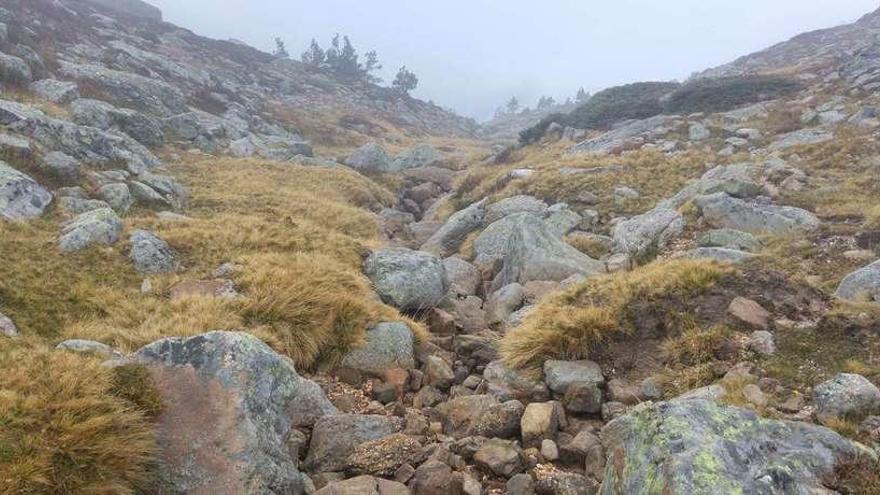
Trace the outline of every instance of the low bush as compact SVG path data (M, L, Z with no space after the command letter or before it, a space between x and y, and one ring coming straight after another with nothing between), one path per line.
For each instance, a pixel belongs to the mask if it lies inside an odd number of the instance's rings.
M778 76L730 76L732 77L698 79L686 83L671 93L664 103L664 112L674 114L687 114L699 112L724 112L748 104L773 99L796 92L801 86L797 81L790 78Z
M656 262L631 272L605 275L590 279L568 290L545 299L531 312L522 325L508 333L501 341L500 352L506 364L514 368L538 369L546 359L586 359L602 344L611 338L624 336L635 331L631 312L634 305L659 304L661 298L671 297L684 299L704 291L724 275L732 272L732 268L708 261L675 260ZM672 336L685 329L685 322L677 321L677 311L662 311L669 320L666 326Z
M97 359L42 347L0 342L0 492L13 494L66 493L105 493L122 494L139 493L150 484L150 469L155 453L155 440L148 420L139 405L129 401L125 394L115 396L112 372Z

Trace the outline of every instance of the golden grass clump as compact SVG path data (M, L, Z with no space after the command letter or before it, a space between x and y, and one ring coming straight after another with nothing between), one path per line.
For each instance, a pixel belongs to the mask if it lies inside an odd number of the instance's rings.
M299 367L311 368L318 364L329 366L336 364L350 350L361 343L367 329L378 321L402 319L395 310L382 304L374 295L369 283L357 268L326 255L316 253L276 254L256 254L242 259L245 268L240 279L241 287L248 295L242 302L242 314L249 326L263 327L271 337L270 344L280 346L278 350L290 356ZM419 327L414 324L414 330L419 331Z
M733 268L710 261L682 260L657 261L631 272L611 274L592 278L559 294L547 298L532 311L521 326L508 333L501 341L500 352L507 365L516 368L538 369L546 359L585 359L596 346L616 334L631 332L634 328L627 315L633 304L654 302L666 297L686 298L705 290L721 277L733 272Z
M111 371L95 359L67 352L53 351L43 347L0 342L0 468L0 488L3 493L35 494L40 493L92 493L117 494L138 493L150 482L150 467L155 451L155 439L145 415L123 397L113 395Z

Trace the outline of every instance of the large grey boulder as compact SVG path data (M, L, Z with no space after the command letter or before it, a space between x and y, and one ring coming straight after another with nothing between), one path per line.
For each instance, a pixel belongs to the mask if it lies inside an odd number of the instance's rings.
M133 232L130 239L131 247L129 256L138 272L149 274L157 274L173 272L178 268L178 264L175 253L167 243L149 231L138 229Z
M486 198L452 215L441 228L437 231L422 245L421 250L435 254L442 257L447 257L456 253L464 242L468 235L482 227L484 221Z
M396 171L406 170L416 168L432 166L440 162L443 158L434 148L427 144L422 144L408 150L394 159L392 167Z
M288 438L295 427L310 427L322 418L337 412L318 385L299 376L291 360L278 354L258 339L246 333L230 332L213 332L189 338L175 338L160 340L141 349L134 355L135 361L146 364L162 397L163 410L156 423L159 452L159 475L173 493L304 493L303 481L288 447Z
M29 89L41 97L51 102L59 104L67 104L79 97L79 91L76 83L68 81L60 81L53 79L43 79L30 84Z
M4 162L0 160L0 216L6 220L21 221L41 216L52 200L52 194L27 175L11 167Z
M856 301L869 301L880 302L880 260L873 263L847 275L841 282L836 290L835 295L840 298Z
M348 353L343 359L342 366L375 375L381 376L387 370L395 368L410 369L415 368L414 345L414 336L406 323L400 322L385 322L378 324L366 332L366 341L364 345Z
M364 263L364 271L373 284L376 291L384 302L404 311L417 311L433 308L444 298L448 288L448 282L442 261L436 256L428 253L401 248L390 248L373 251Z
M369 143L354 151L350 157L346 160L346 165L358 170L376 172L386 172L394 170L394 166L390 158L382 147L376 143Z
M80 125L106 130L110 128L113 124L112 113L115 109L113 105L99 100L84 98L80 98L73 101L70 105L71 119L76 123Z
M142 201L147 204L155 203L172 207L176 209L180 209L187 203L189 195L187 189L172 177L144 172L137 176L136 180L130 183L132 193L138 201Z
M18 85L26 85L32 81L33 77L31 69L25 61L18 57L0 52L0 81Z
M117 243L122 233L123 226L122 222L116 213L111 209L101 208L81 214L63 226L58 242L60 249L66 252L78 251L93 245L111 245Z
M833 378L816 386L813 392L813 404L816 409L817 418L824 423L836 420L849 420L860 421L866 417L880 413L880 390L869 380L859 374L841 373Z
M308 453L304 463L305 467L311 471L341 471L347 467L347 460L360 444L390 436L400 431L403 426L400 418L372 415L338 414L324 416L318 420L314 426Z
M725 228L739 230L751 233L773 233L777 234L813 230L819 227L820 221L816 216L809 212L800 208L752 202L747 202L724 193L718 193L696 198L695 203L708 223L717 228Z
M510 236L503 251L503 266L493 282L493 288L497 289L509 284L517 282L521 284L531 281L562 281L574 275L592 276L606 271L604 264L587 256L565 242L551 231L543 220L530 214L519 214L503 220L513 219Z
M614 495L622 493L696 493L791 494L828 493L822 483L824 478L834 472L839 463L860 452L860 447L828 429L806 423L761 419L753 411L720 405L713 400L693 399L656 403L644 403L606 425L600 433L608 460L599 494Z
M544 214L549 208L545 202L532 196L523 195L519 195L500 200L489 205L486 209L486 219L487 224L493 223L505 217L518 213L531 213L540 216Z
M677 210L659 207L644 214L616 223L612 230L613 250L618 253L623 253L639 259L651 256L682 234L686 223L685 219Z
M43 172L57 179L70 183L77 181L80 177L81 163L76 159L64 153L55 151L44 154L40 167Z

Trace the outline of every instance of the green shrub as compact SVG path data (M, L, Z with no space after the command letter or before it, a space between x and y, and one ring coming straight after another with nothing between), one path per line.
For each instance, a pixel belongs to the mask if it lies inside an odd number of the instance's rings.
M566 115L559 113L554 113L545 117L537 124L520 132L519 137L520 144L531 144L536 142L543 138L551 124L556 123L563 125L565 125L567 119Z
M661 114L664 110L662 102L663 97L676 90L680 85L675 82L640 82L631 84L609 88L598 93L585 103L573 110L566 119L568 125L583 129L606 129L618 122L631 119L642 119Z
M665 103L664 108L667 113L684 114L699 112L724 112L743 105L776 98L795 92L802 86L796 81L789 78L777 76L730 76L732 77L700 79L689 82L680 87L671 94Z

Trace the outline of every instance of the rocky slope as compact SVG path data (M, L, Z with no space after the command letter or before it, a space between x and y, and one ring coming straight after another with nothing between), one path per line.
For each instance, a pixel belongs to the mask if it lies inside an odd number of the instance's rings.
M12 3L0 15L7 22L0 55L0 153L0 490L15 493L281 493L358 494L877 493L880 434L880 267L878 103L871 86L847 78L807 77L796 93L723 112L668 115L615 123L609 131L549 132L541 141L486 158L484 143L459 139L468 126L409 99L392 108L360 86L295 84L308 76L292 62L275 61L246 47L206 40L158 21L65 1ZM351 132L348 118L319 122L319 117L353 105L372 120ZM310 127L295 128L278 105L293 105ZM842 68L862 58L858 54L839 59ZM307 129L345 135L341 142Z

